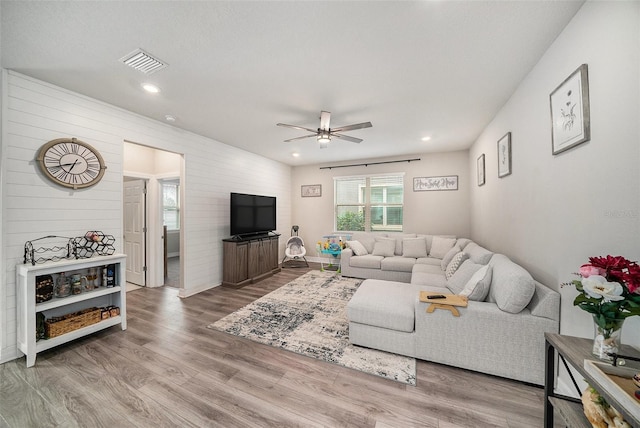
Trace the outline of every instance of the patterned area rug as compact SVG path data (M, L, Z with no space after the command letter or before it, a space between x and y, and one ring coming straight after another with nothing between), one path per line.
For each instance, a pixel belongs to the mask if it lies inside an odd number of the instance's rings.
M354 346L349 343L346 305L363 280L341 277L332 272L311 271L207 327L297 353L411 385L416 385L416 364L415 359L366 348Z

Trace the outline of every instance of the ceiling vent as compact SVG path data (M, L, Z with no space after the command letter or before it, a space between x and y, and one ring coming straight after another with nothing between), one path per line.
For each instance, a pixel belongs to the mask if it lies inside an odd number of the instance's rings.
M143 73L148 75L153 73L168 66L169 65L145 52L141 49L137 49L119 60L121 62Z

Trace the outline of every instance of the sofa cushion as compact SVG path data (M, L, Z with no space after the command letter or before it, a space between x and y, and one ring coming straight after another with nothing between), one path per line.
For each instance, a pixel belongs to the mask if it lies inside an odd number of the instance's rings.
M385 257L368 254L370 255L358 256L351 256L349 264L352 267L379 269L381 268L381 261Z
M362 244L366 248L368 253L370 254L373 252L373 248L375 243L375 235L370 233L362 232L355 232L352 236L352 240L356 240Z
M359 256L367 255L369 253L368 252L364 245L358 241L346 241L347 247L352 249L354 255Z
M470 242L464 249L464 252L468 254L471 261L475 263L484 265L489 263L490 260L493 255L493 253L474 242Z
M438 236L434 236L433 238L429 256L434 257L442 259L447 253L455 244L456 240L455 238L445 238Z
M489 265L484 265L477 271L473 275L466 284L463 290L459 294L463 296L467 296L469 300L478 301L484 301L489 292L492 274L492 267Z
M409 333L414 331L415 312L414 310L417 294L414 287L409 284L390 281L367 279L361 284L347 304L347 312L349 321Z
M442 270L441 265L441 259L429 257L421 257L416 260L416 264L422 264L438 266L439 269Z
M456 245L450 249L441 260L441 268L444 272L447 268L447 267L455 255L462 251L460 247Z
M381 269L384 271L393 271L408 272L412 272L412 269L415 264L415 259L399 256L394 256L390 257L385 257L381 262Z
M426 239L422 237L417 238L403 238L403 251L402 256L407 257L416 258L427 257L427 252Z
M513 262L507 256L500 254L495 254L491 259L490 264L493 270L489 294L487 300L491 302L495 302L500 309L506 312L513 313L519 313L528 305L535 291L535 282L531 276L525 269Z
M470 239L466 238L458 238L457 242L456 240L456 245L460 247L462 251L469 243L473 242Z
M424 286L428 286L444 288L448 292L446 277L441 273L436 273L425 271L417 271L413 270L411 278L411 284ZM419 265L422 266L429 266L427 265Z
M477 271L483 266L478 264L474 263L469 259L466 259L460 266L452 276L447 281L447 287L455 294L460 293L476 271Z
M460 252L455 255L451 261L447 266L445 273L445 276L448 281L458 269L461 264L469 257L465 252Z
M372 254L376 256L393 257L395 252L395 240L386 238L376 238Z
M388 237L396 240L395 253L395 255L400 256L404 255L403 254L403 242L405 238L416 238L416 234L392 234L392 235Z
M436 265L422 264L418 264L416 263L413 268L412 271L413 273L420 272L425 272L437 274L443 276L444 276L444 272L440 269L440 267Z

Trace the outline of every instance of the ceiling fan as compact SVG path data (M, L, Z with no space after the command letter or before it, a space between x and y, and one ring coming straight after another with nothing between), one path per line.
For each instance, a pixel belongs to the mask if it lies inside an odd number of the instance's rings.
M340 134L342 132L372 127L371 121L357 124L343 126L336 128L330 128L330 124L331 112L321 111L320 120L320 127L315 130L299 126L278 123L277 126L280 126L312 132L312 134L285 140L285 142L289 142L306 138L315 137L320 145L320 148L326 148L332 137L356 143L361 143L362 139Z

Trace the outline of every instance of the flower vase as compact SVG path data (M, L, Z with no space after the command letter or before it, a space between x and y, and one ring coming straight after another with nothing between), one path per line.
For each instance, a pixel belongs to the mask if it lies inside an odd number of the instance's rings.
M598 358L605 361L612 361L612 357L609 356L610 353L618 353L621 343L621 336L624 319L609 319L595 315L593 315L595 335L592 352Z

